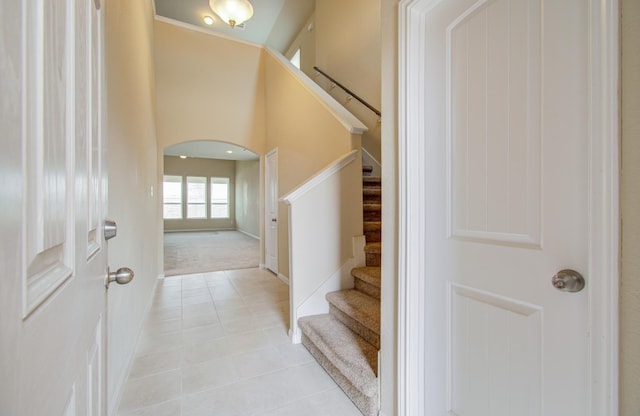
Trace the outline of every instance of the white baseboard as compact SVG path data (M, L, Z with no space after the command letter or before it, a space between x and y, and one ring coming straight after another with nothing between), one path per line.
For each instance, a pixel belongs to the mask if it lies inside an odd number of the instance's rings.
M233 228L203 228L201 229L179 229L163 230L164 233L191 232L204 232L225 231L240 231Z
M290 279L286 276L280 273L277 273L277 277L281 280L288 285L290 284Z
M235 230L249 237L253 238L257 240L260 240L260 237L245 231L240 229L237 229Z
M366 266L366 254L364 249L366 244L366 238L363 234L362 236L355 236L352 241L353 247L353 259L354 267L362 267Z
M351 275L351 271L354 267L355 261L352 257L344 263L339 269L330 276L310 295L298 306L292 305L293 320L294 324L290 336L293 343L300 343L301 335L301 331L297 323L299 318L307 316L329 313L329 305L325 295L330 292L353 288L354 286L354 279Z
M381 163L377 160L364 148L362 148L362 159L363 165L368 165L373 167L373 169L371 173L371 176L381 176Z
M295 331L295 332L290 329L288 332L289 337L291 340L293 345L294 344L300 344L301 342L301 333L299 329L299 327L297 331Z

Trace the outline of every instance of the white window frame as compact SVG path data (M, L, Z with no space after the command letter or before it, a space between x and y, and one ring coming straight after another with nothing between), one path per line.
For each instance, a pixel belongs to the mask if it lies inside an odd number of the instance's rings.
M210 177L209 180L209 201L210 219L226 219L230 218L230 179L227 177ZM213 197L213 190L212 188L214 184L225 184L227 187L227 191L226 200L224 203L218 202L214 202ZM226 216L215 216L213 206L216 205L225 205L227 208L226 212Z

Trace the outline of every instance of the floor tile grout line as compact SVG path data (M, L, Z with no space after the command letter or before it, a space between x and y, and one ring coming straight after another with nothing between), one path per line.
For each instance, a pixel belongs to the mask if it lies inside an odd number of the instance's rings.
M180 334L181 339L178 347L165 351L180 350L180 363L178 368L170 369L135 378L137 380L143 379L147 377L155 376L172 371L176 371L180 378L179 383L179 396L176 398L128 410L129 411L137 410L151 407L174 400L179 400L180 416L184 414L185 398L198 394L204 393L208 391L212 391L235 384L239 385L250 382L255 379L280 372L284 372L298 367L311 366L315 362L311 356L305 359L291 361L286 358L286 354L277 347L285 344L289 341L285 334L286 339L274 338L274 334L269 333L270 330L281 329L286 335L286 328L281 324L276 324L257 327L248 331L230 332L224 330L223 323L219 315L220 308L214 299L214 287L209 285L209 283L202 272L201 280L202 278L206 285L202 287L208 291L210 303L208 302L202 304L211 304L216 314L217 324L199 324L187 329L194 329L210 325L218 325L222 327L224 332L223 336L212 339L218 341L226 338L248 334L256 335L264 341L255 349L233 353L224 357L233 360L233 358L243 354L248 354L271 348L275 351L278 358L278 366L283 365L281 367L253 374L249 377L240 377L232 382L227 383L187 393L185 392L184 375L185 369L191 366L195 366L214 361L215 359L203 361L199 363L187 364L184 361L186 345L182 337L185 331L184 323L186 318L185 311L185 306L192 305L200 305L200 303L185 303L183 296L186 288L184 276L179 276L180 282L179 289L175 291L179 293L180 319L179 331L175 332ZM313 396L339 388L336 384L334 386L318 390L310 394L296 397L272 409L247 409L250 415L255 416L272 412ZM244 275L240 275L237 279L232 279L227 271L223 271L225 278L225 282L230 284L233 289L238 295L242 303L243 307L247 307L248 302L256 303L248 299L256 293L254 292L247 294L246 289L241 289ZM266 313L273 313L275 317L274 322L282 312L281 305L276 307L284 300L279 300L275 297L271 299L261 300L257 302L259 304L269 305L274 308ZM250 317L258 317L262 314L249 307ZM154 299L154 307L157 303L161 306L163 299ZM274 294L275 290L271 292L272 288L267 288L264 293ZM256 278L254 283L256 282L267 281L260 278ZM150 322L146 322L142 329L148 328ZM237 371L238 369L237 364L232 361ZM247 274L247 280L250 280L250 274ZM150 353L139 357L147 356L153 353ZM198 313L193 316L199 316ZM284 323L286 327L286 318ZM157 353L163 353L162 350Z
M218 385L214 387L202 389L191 393L186 394L187 397L208 392L210 392L234 385L235 384L242 384L258 378L284 371L289 370L296 367L300 367L314 363L310 360L309 362L301 363L293 366L287 367L272 371L266 372L262 374L256 375L250 377L239 379L229 383ZM318 391L313 394L308 395L300 398L313 396L313 395L331 390L335 387L339 388L337 385L327 389ZM328 378L330 376L327 374Z

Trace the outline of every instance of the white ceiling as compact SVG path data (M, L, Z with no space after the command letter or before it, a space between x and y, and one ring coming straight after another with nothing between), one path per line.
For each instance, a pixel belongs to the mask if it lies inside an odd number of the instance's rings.
M288 47L315 9L315 0L250 0L254 10L254 16L244 24L244 28L233 28L221 21L218 17L209 7L208 0L155 0L156 15L201 27L211 31L235 38L249 41L259 44L268 45L281 52L285 52ZM211 16L214 20L213 25L209 26L202 21L205 16Z
M192 141L175 145L164 149L164 155L215 159L234 160L255 160L260 159L258 155L242 147L227 143L211 141Z

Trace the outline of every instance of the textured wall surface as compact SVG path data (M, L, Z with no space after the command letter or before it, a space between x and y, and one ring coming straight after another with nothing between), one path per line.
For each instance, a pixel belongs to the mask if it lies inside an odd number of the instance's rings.
M636 416L640 414L640 214L640 147L640 2L636 0L621 0L622 61L621 100L622 108L621 201L622 229L620 308L620 416Z

